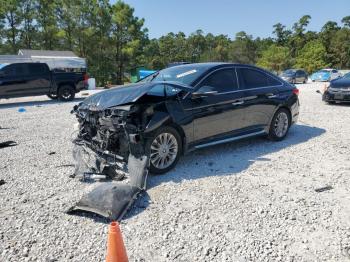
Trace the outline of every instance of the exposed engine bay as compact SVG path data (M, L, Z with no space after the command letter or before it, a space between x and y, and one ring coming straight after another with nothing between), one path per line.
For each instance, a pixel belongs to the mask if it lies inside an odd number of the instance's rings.
M75 141L75 144L83 144L107 160L110 158L126 162L130 152L131 143L136 144L140 143L143 144L145 138L143 133L154 112L153 106L143 105L126 105L100 111L92 109L94 108L80 109L76 109L75 111L79 124L79 132ZM134 152L135 155L143 154L146 152Z

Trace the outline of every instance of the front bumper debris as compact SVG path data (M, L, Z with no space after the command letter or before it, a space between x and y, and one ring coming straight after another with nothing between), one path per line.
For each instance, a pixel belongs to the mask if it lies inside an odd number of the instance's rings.
M128 174L128 181L109 182L98 186L89 193L83 196L79 202L68 210L68 213L75 213L81 211L92 212L112 220L120 221L142 191L146 190L146 183L149 170L149 157L145 154L144 144L139 141L132 135L127 135L129 151L127 159L110 151L97 148L92 144L85 140L77 138L73 141L74 144L73 155L75 162L75 176L79 177L84 180L95 176L117 180L121 180L124 176Z
M146 180L147 182L149 160L147 156L136 157L131 154L130 153L128 161L129 179L128 183L118 182L106 183L98 186L85 196L73 207L68 210L68 214L77 211L86 211L95 213L112 220L120 221L142 191L146 189Z

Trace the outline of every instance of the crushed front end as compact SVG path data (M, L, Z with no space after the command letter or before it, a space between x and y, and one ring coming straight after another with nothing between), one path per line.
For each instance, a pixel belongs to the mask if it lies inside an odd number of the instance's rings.
M148 172L149 159L145 151L145 138L143 134L146 124L153 113L152 106L133 105L135 104L112 107L102 110L90 105L82 104L74 107L73 112L77 117L79 124L79 130L77 136L73 141L74 145L73 155L75 160L75 175L84 177L91 175L103 176L119 180L125 172L129 172L129 179L128 183L120 182L112 182L98 186L92 191L86 195L73 207L68 210L69 213L79 210L93 212L113 220L121 220L123 216L141 192L146 189L146 183Z
M77 117L79 124L77 137L73 140L74 146L74 156L76 163L75 175L81 175L85 173L101 174L109 176L113 176L115 171L124 170L131 152L136 158L146 154L144 145L145 143L144 130L150 118L153 114L153 106L132 104L103 109L102 110L93 105L80 104L74 107L73 112Z

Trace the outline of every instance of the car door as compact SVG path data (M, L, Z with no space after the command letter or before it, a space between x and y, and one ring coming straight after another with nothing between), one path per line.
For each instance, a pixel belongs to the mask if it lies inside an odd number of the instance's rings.
M282 83L275 77L269 75L265 72L259 69L255 68L246 67L242 67L237 70L238 74L239 82L241 88L245 90L246 94L244 101L245 106L244 123L247 128L252 131L260 131L264 129L269 123L274 113L276 108L279 104L278 97L278 86L282 86Z
M50 92L51 84L51 75L49 69L47 65L42 63L30 63L32 64L28 64L28 85L30 86L31 92L34 95L44 95L49 93Z
M238 87L237 75L234 68L223 68L210 73L196 86L197 90L191 97L191 109L193 118L194 140L198 142L204 139L209 140L213 139L214 140L235 130L242 128L243 114L244 110L243 109L244 105L242 100L244 92L239 90ZM208 95L205 94L209 92L217 92L214 94Z
M30 92L30 87L28 84L28 69L25 63L18 63L16 64L11 64L3 68L2 70L4 73L4 75L0 80L1 95L8 97L21 96L25 96L29 94Z

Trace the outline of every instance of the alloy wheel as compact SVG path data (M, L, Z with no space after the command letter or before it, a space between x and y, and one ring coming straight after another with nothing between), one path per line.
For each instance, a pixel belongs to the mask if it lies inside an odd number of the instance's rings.
M169 133L161 133L154 139L151 145L150 156L150 160L154 167L155 167L159 169L164 169L168 167L173 164L176 159L178 152L178 144L177 140L173 134Z
M285 136L288 130L289 124L289 120L288 115L284 112L280 112L277 116L275 120L274 126L274 130L277 137L281 138Z

